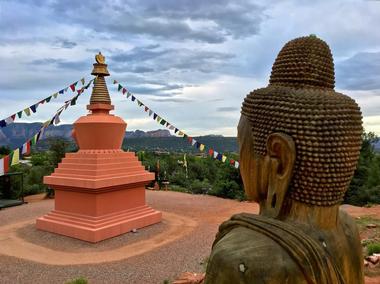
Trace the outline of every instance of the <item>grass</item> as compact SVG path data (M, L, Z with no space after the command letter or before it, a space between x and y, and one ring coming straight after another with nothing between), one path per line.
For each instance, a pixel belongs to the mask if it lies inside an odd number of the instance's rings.
M64 284L88 284L88 282L85 278L82 277L72 280L69 281Z
M378 242L374 243L369 243L367 246L367 254L370 255L374 254L375 253L380 253L380 243Z

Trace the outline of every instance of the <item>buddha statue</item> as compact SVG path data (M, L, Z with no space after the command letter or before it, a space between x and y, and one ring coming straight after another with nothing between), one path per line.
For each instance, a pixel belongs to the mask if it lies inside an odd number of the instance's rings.
M354 100L343 94L334 91L334 66L330 47L323 41L314 35L291 40L282 49L274 62L268 87L253 91L247 95L243 103L238 130L238 138L240 149L240 169L247 197L260 205L259 215L243 213L235 215L221 225L214 242L205 277L205 284L263 283L269 284L290 283L316 283L321 284L334 283L359 284L364 283L362 250L358 230L352 218L339 208L355 170L361 146L362 124L361 112Z

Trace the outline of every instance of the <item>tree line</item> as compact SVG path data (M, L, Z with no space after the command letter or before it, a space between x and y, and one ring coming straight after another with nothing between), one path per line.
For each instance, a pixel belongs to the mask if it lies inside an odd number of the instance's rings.
M242 181L239 170L230 165L216 160L201 153L186 153L188 154L170 152L140 151L135 153L147 170L155 173L156 179L149 186L153 187L155 182L158 187L164 188L167 184L171 190L197 194L208 194L220 197L240 200L244 200L245 196ZM375 151L374 144L379 141L379 137L372 132L363 134L363 140L358 165L344 199L344 203L360 206L371 204L380 204L380 154ZM72 142L59 138L50 138L45 141L48 151L39 151L33 149L28 163L21 163L12 167L10 172L20 172L24 173L23 186L25 195L46 192L53 194L52 190L43 184L43 176L50 175L67 152L74 152L78 150ZM0 146L0 157L9 154L9 147ZM238 160L238 155L234 153L224 153L230 158Z

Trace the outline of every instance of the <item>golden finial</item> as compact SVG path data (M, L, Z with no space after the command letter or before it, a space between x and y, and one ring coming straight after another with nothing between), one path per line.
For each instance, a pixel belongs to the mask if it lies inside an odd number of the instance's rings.
M100 51L99 54L98 53L95 57L96 62L100 64L105 64L105 58L101 53Z

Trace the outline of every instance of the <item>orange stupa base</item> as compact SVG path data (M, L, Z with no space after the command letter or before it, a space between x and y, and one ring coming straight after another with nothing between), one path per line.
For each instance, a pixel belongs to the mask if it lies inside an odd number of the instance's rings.
M76 153L68 153L56 169L52 175L44 177L44 183L48 185L55 190L55 210L37 219L36 224L37 228L43 230L91 242L96 242L156 223L161 221L161 212L155 210L146 205L145 194L145 185L154 179L154 174L146 171L133 152L125 152L120 149L125 132L126 124L121 118L107 113L112 106L99 104L88 106L92 113L77 120L74 126L74 131L73 135L81 149Z

